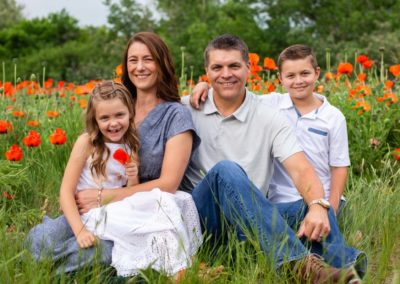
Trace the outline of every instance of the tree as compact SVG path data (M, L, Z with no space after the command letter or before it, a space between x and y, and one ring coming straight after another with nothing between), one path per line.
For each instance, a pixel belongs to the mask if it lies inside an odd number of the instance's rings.
M111 25L111 30L117 35L122 35L127 41L135 32L144 31L153 31L155 26L155 21L151 18L153 17L151 11L146 7L144 7L136 2L135 0L120 0L119 3L115 3L111 0L104 0L104 4L109 7L108 23Z
M15 0L0 0L0 30L11 26L19 21L23 18L22 13L23 6L17 4Z

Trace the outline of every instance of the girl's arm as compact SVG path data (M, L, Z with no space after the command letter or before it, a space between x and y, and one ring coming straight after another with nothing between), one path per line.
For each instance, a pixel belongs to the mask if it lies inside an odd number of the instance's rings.
M346 185L348 169L348 167L331 167L331 173L330 194L329 201L336 215L338 210L340 203L341 196L343 195L344 189Z
M96 239L92 233L86 230L82 221L81 220L77 205L75 199L75 193L80 176L90 152L89 139L87 134L80 135L74 145L64 173L60 191L60 204L63 212L76 238L78 243L81 248L89 247L96 243Z
M101 200L108 202L113 202L121 200L137 192L145 191L149 191L157 187L164 191L174 193L178 188L183 177L191 155L193 139L191 131L186 131L169 138L166 144L160 177L154 180L121 189L103 190ZM84 213L95 207L97 194L97 190L85 190L77 193L76 197L81 213Z

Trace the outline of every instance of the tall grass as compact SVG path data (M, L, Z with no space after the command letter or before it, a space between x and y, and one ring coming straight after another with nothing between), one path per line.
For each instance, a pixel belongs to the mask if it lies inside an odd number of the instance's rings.
M81 97L70 99L77 94L65 90L66 96L62 98L60 90L53 90L51 95L39 94L28 96L23 88L12 97L0 96L0 120L7 120L13 123L13 130L6 134L0 134L0 187L2 195L5 191L9 198L0 195L0 283L123 283L129 280L132 283L165 283L174 281L167 277L151 270L143 271L141 275L133 279L116 278L114 269L94 263L93 267L83 269L73 274L57 275L53 263L49 261L38 263L34 261L23 245L25 237L30 228L39 223L44 215L58 216L58 193L64 169L74 141L83 130L82 110L77 102ZM360 116L348 105L346 88L335 85L330 88L328 94L330 101L344 112L348 122L350 147L354 167L351 172L346 190L347 205L339 218L339 224L348 243L367 253L369 260L369 268L365 279L365 283L400 283L400 171L399 162L393 159L390 150L398 142L400 118L399 104L385 105L374 102L373 94L367 98L375 111ZM297 283L289 273L276 271L269 257L263 254L254 240L244 242L238 241L232 232L228 232L228 239L226 243L216 246L211 239L207 239L181 283ZM22 138L32 129L25 124L30 119L38 120L40 125L36 130L42 134L40 147L28 148L22 144ZM24 156L21 162L10 162L5 159L4 154L10 145L16 143L23 147ZM67 142L63 145L51 145L47 136L57 127L64 129L67 134ZM45 115L48 110L60 111L60 117L49 118ZM13 110L23 110L27 116L18 118L12 116ZM381 144L374 148L370 145L370 138L378 138Z

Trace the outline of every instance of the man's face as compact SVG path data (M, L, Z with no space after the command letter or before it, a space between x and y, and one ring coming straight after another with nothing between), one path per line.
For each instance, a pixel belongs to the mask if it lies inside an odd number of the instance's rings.
M214 98L226 101L236 101L244 97L246 81L249 74L249 65L244 60L240 51L232 49L230 50L214 49L209 51L208 66L206 66L206 73L214 90Z

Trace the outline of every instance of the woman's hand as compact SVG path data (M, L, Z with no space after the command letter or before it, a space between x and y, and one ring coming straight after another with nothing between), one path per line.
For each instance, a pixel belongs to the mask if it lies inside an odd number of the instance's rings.
M97 244L97 239L95 235L89 231L84 228L83 228L76 237L78 244L80 248L88 248Z

